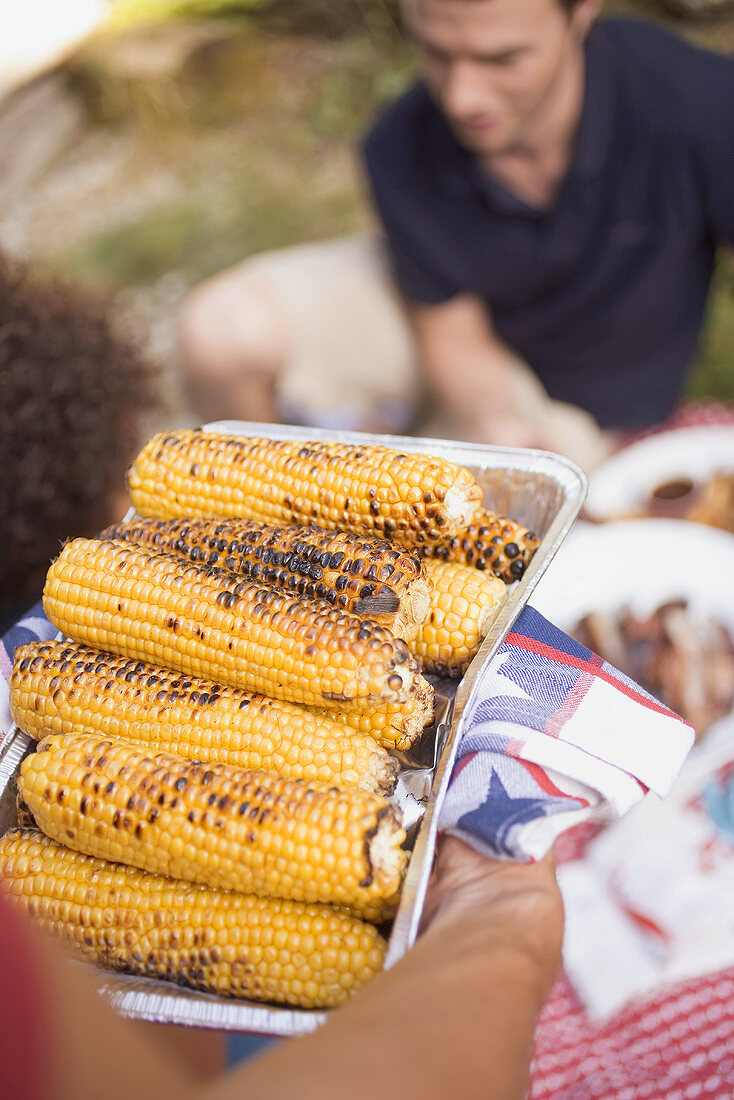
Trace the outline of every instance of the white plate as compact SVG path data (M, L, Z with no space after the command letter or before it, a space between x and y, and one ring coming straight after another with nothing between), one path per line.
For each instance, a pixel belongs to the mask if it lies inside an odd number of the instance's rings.
M610 523L599 526L582 523L576 526L537 587L532 602L534 607L559 627L567 631L591 610L612 611L628 605L634 613L649 613L662 603L677 598L687 599L694 616L712 615L734 632L734 535L698 524L666 519L642 519Z
M589 514L599 518L613 518L630 514L644 505L651 492L664 483L686 477L695 482L706 482L714 472L734 472L734 426L710 426L675 429L649 437L629 446L605 462L591 477L587 505Z

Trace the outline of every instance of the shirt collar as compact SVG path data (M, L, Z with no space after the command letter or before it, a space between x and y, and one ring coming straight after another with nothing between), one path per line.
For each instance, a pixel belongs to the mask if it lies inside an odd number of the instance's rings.
M567 177L589 182L603 171L612 147L617 94L616 76L614 60L605 46L603 24L592 29L585 47L585 85L584 102L578 128L576 148ZM431 141L433 157L432 166L437 175L439 186L448 194L458 197L478 190L493 206L506 213L542 216L544 212L529 206L481 169L474 155L458 144L443 115L439 113Z

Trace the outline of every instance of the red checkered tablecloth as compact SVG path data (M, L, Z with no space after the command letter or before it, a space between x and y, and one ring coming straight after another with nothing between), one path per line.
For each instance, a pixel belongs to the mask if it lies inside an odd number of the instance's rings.
M624 440L623 447L648 436L675 429L693 427L724 425L734 424L734 407L716 401L706 400L707 401L688 402L679 407L665 424L633 433L627 436Z
M629 1007L601 1028L589 1025L565 976L556 985L541 1017L536 1046L536 1066L531 1094L532 1100L694 1100L730 1100L734 1095L734 967L717 974L682 984Z
M604 1025L590 1023L565 974L559 978L541 1015L537 1032L531 1100L734 1100L734 967L673 986L655 994L639 998ZM661 430L706 425L734 424L734 409L712 401L684 405ZM595 832L587 826L561 837L558 846L559 861L578 857ZM653 433L637 433L629 442Z
M535 1060L530 1100L723 1100L734 1098L734 968L682 983L638 999L604 1025L590 1023L565 974L556 983L542 1012L536 1035ZM559 838L557 849L559 862L579 857L598 829L585 824Z

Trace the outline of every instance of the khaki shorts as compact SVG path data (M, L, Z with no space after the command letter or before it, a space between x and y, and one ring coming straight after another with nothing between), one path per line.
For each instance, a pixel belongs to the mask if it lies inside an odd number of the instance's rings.
M377 237L352 236L259 254L246 261L247 270L269 289L279 306L288 328L290 353L279 383L279 410L285 420L315 426L401 433L416 429L426 435L453 436L454 430L439 408L431 410L426 418L427 403L408 320L399 292L391 278L384 249ZM571 405L551 400L531 369L518 365L511 374L511 397L518 416L550 440L554 448L590 470L606 458L615 443L609 434L602 432L589 414Z
M264 253L247 260L248 270L271 291L288 323L290 354L279 384L279 406L284 418L298 423L347 429L384 424L383 430L404 431L410 427L422 402L422 387L407 319L398 293L390 278L386 256L377 238L353 236Z

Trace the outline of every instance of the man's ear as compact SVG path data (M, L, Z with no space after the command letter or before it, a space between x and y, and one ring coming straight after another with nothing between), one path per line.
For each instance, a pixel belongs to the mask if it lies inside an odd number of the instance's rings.
M581 40L585 39L595 21L600 13L602 6L602 0L579 0L572 11L571 18L572 25Z

